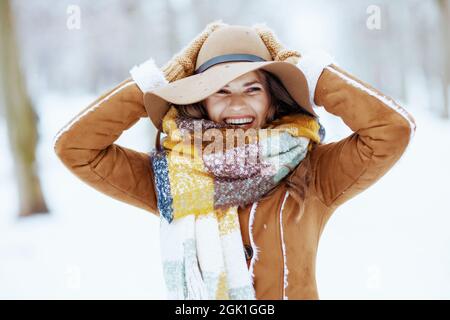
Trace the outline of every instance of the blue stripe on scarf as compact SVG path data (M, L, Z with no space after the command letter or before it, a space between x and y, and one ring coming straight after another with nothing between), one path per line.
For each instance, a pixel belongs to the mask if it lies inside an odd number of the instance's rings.
M157 205L161 215L170 223L173 219L173 200L171 195L169 174L167 158L167 151L163 151L159 154L152 152L150 158L153 168L157 197Z

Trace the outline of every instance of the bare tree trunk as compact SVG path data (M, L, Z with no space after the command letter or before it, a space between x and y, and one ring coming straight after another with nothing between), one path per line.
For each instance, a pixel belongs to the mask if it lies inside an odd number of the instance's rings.
M449 118L450 109L449 92L448 94L450 83L450 7L449 0L439 0L440 11L442 15L441 21L442 25L441 29L442 31L442 47L443 53L442 55L444 60L442 65L443 69L441 75L442 73L442 78L444 93L444 103L442 115L445 119Z
M6 120L10 145L13 153L18 190L19 200L19 216L28 216L37 213L47 213L48 211L41 189L40 182L36 171L35 152L38 138L36 124L37 116L34 111L26 91L24 80L22 76L19 63L18 50L14 33L11 5L9 0L0 0L0 73L2 89L4 96Z

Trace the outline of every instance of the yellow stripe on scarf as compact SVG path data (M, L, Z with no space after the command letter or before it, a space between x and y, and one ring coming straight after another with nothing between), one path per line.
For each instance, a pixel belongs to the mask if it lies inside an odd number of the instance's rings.
M286 131L294 136L301 136L309 138L312 141L318 143L320 142L319 130L320 128L319 122L313 117L308 115L302 114L291 114L282 117L271 122L267 127L269 129L278 129ZM311 150L312 145L310 142L308 149Z
M175 219L194 214L197 216L207 214L215 209L213 208L214 200L214 181L212 176L208 174L203 162L194 145L191 141L183 141L184 137L178 127L175 120L178 113L173 106L165 115L163 123L163 131L168 134L162 144L165 149L169 150L167 158L169 173L169 178L172 187L171 192L173 201L172 205Z
M169 178L172 186L171 193L173 201L173 205L174 220L194 213L197 216L205 215L214 211L214 177L209 173L204 164L202 158L192 142L190 135L183 135L181 131L177 126L176 121L178 114L176 107L172 106L166 114L163 120L163 130L167 135L162 144L162 145L168 152L167 160L168 164ZM274 134L271 129L282 130L287 132L294 136L303 136L308 138L315 142L319 142L320 140L318 132L320 127L316 119L310 116L302 114L292 114L273 121L266 127L259 131ZM312 145L310 142L308 149L311 149Z

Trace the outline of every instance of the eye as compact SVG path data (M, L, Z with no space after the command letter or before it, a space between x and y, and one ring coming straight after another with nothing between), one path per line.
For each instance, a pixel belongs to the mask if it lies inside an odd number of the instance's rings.
M221 89L215 93L220 94L226 94L229 92L223 89Z
M262 89L258 87L252 87L247 90L254 92L252 91L259 91Z

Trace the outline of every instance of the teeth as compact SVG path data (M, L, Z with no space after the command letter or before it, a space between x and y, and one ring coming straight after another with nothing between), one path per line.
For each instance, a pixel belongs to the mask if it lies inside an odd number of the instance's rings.
M247 124L252 122L253 120L253 118L233 118L228 119L225 119L225 122L228 124Z

